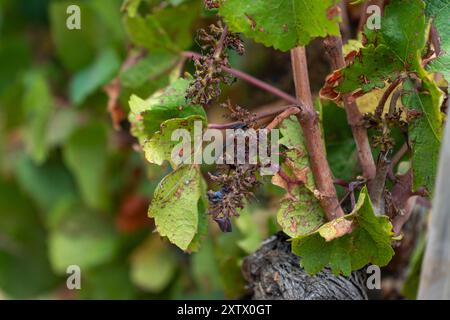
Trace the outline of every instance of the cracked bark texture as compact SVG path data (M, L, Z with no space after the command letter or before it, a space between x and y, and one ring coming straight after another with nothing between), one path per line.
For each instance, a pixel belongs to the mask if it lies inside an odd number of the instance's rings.
M341 276L335 277L328 268L314 276L309 276L299 264L299 258L292 253L288 238L284 233L280 232L275 235L265 240L259 250L244 259L242 270L251 292L252 299L259 300L367 300L367 294L365 290L365 273L361 271L355 272L348 278Z

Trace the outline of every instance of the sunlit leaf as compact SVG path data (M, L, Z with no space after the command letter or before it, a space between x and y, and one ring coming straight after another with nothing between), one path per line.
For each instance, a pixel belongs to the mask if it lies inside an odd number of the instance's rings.
M279 173L272 178L272 183L285 189L287 193L280 203L280 207L277 216L277 220L285 233L292 237L295 237L307 234L315 230L324 223L324 213L318 200L315 195L315 184L313 178L309 160L302 131L298 121L294 116L282 122L280 126L280 133L282 137L279 141L280 144L287 148L285 159L281 165L281 169L288 178L287 179Z
M301 257L301 265L309 274L315 274L327 266L331 268L334 274L342 274L348 277L352 270L358 270L370 263L381 267L387 265L395 253L391 246L391 239L393 235L392 226L387 216L376 216L374 211L366 189L362 189L357 205L351 214L332 222L327 223L311 234L293 239L292 244L292 248L293 252ZM354 225L352 233L336 238L338 234L337 225L344 221L353 221Z
M166 237L173 243L183 250L187 250L193 240L199 229L199 211L198 206L199 200L202 196L202 187L201 176L198 167L194 166L184 165L164 178L160 183L154 194L149 210L149 216L155 219L155 224L160 235Z
M337 0L323 0L319 1L297 0L289 0L285 1L273 0L227 0L222 3L219 12L232 31L244 33L248 37L267 46L272 46L276 49L286 51L297 46L303 46L307 44L313 39L317 37L324 37L328 35L339 35L338 14L333 14L335 5L337 4Z

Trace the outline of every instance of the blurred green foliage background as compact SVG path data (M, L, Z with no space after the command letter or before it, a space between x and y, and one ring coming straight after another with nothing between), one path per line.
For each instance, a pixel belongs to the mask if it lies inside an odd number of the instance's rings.
M148 165L139 151L134 150L135 143L124 120L121 130L114 130L107 107L109 98L103 87L118 77L122 86L118 102L127 114L130 93L148 97L184 71L192 71L192 66L188 61L184 69L178 53L182 50L199 50L195 42L195 29L215 21L213 14L204 11L201 0L126 0L127 7L123 7L123 0L0 0L0 298L112 299L191 298L235 298L245 296L245 285L240 268L243 258L257 249L263 239L277 230L274 217L280 193L268 184L259 191L258 198L234 224L233 234L221 234L216 225L210 224L210 236L204 240L201 250L194 254L184 253L158 236L151 221L147 216L147 208L154 189L169 169ZM231 56L232 64L288 91L293 92L288 55L278 53L247 41L247 54L243 57ZM343 178L353 177L355 164L354 146L341 109L324 106L323 115L331 164L336 174ZM224 97L230 97L245 106L252 108L280 102L239 82L231 88L224 90ZM81 290L67 290L66 285L68 265L79 265L82 271ZM81 7L81 30L68 30L66 26L67 8L72 3ZM135 66L126 70L122 66L131 48L142 47L146 49L145 57ZM325 71L312 73L312 86L318 89L328 70L325 66ZM312 61L319 70L324 64L320 57ZM207 110L212 118L221 119L216 111Z
M146 164L142 154L133 150L133 141L127 130L114 131L107 109L108 98L103 87L119 74L123 85L120 102L125 111L131 91L146 97L170 82L166 64L171 65L177 59L172 50L164 50L173 43L185 50L194 45L195 28L209 19L202 10L201 1L143 1L141 8L144 14L154 18L176 38L173 42L155 36L150 23L145 33L126 32L125 23L128 29L139 28L140 20L124 21L130 18L121 10L122 0L49 1L43 0L0 0L0 298L115 299L150 298L208 298L239 297L245 292L240 269L242 258L256 249L263 237L274 231L270 212L259 209L261 215L244 215L231 235L221 235L213 225L199 253L190 255L182 252L159 237L147 215L147 207L158 181L170 170ZM130 38L137 44L146 47L150 53L132 73L119 72L131 43ZM67 290L66 285L68 265L79 265L82 273L81 290ZM67 8L72 3L81 7L81 30L68 30L66 26Z

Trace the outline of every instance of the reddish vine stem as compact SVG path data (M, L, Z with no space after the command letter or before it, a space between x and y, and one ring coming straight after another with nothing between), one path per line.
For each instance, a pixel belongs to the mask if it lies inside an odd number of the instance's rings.
M320 194L319 199L321 205L329 221L344 216L344 212L341 207L337 195L331 170L325 154L325 147L319 126L318 117L317 113L314 109L310 88L305 48L301 47L297 47L291 50L291 58L297 98L305 102L297 116L305 137L305 141L310 160L311 168L317 188Z
M389 161L387 157L387 153L381 153L378 160L377 170L375 178L371 182L370 198L371 198L374 208L375 214L379 215L384 214L384 194L387 176L391 167L391 161Z
M438 33L434 25L431 25L430 30L430 38L431 42L433 45L436 57L438 57L441 55L441 51L440 38Z
M288 102L300 106L304 104L294 97L273 86L254 77L241 71L232 68L226 67L221 68L226 72L232 75L237 78L242 80L256 87L272 94ZM188 51L182 53L183 56L193 60L198 59L202 56L197 53Z
M393 157L392 156L391 163L391 168L395 167L400 161L403 157L409 150L408 144L405 142Z
M340 24L341 34L342 32L344 42L347 43L351 36L350 24L346 1L342 1L339 3L339 7L341 11L342 21Z
M274 110L273 110L257 113L256 116L255 120L260 120L271 117L279 115L284 112L292 108L295 108L299 113L300 109L294 105L289 105L285 106L278 107ZM245 123L238 121L222 124L216 124L212 123L208 125L209 130L210 129L227 129L232 128Z
M371 149L366 129L362 124L362 115L359 111L357 105L353 100L350 94L344 94L343 97L344 105L347 115L347 119L352 131L356 145L358 154L358 158L364 177L369 181L375 177L376 173L376 168ZM333 69L336 70L345 67L345 62L342 49L342 40L340 37L330 36L324 39L324 44L330 57Z

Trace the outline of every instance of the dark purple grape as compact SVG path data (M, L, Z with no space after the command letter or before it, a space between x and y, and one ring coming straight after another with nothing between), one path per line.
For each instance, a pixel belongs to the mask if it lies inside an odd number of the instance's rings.
M216 221L220 228L222 232L232 232L232 225L230 220L228 217L225 217L221 218L215 218L214 221Z

